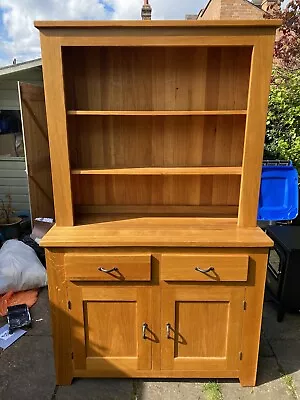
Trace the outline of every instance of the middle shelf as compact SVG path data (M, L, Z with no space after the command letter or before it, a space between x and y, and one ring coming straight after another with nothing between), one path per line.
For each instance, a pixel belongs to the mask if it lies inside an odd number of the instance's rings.
M248 110L241 110L180 110L156 110L152 111L142 110L137 111L133 110L123 110L119 111L105 110L102 111L98 110L68 110L66 115L89 116L204 116L241 115L246 115Z
M151 167L129 168L119 168L97 169L90 169L86 168L82 169L72 169L71 172L72 175L242 175L242 167L208 166L203 166L201 167Z

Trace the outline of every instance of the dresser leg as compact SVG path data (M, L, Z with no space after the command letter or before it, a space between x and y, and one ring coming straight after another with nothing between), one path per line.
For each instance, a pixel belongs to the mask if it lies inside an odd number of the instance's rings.
M73 377L74 376L70 375L63 374L62 376L56 375L56 385L61 386L67 386L72 384Z
M252 387L256 385L256 367L254 371L254 372L251 373L249 370L249 375L245 376L244 376L239 379L241 386L246 387Z

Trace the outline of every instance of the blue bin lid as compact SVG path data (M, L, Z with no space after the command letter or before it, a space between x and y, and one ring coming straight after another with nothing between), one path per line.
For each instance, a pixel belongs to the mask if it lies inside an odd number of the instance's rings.
M258 220L276 221L291 220L297 217L298 213L298 174L296 169L289 162L289 165L264 165L262 169L261 185L260 190L258 213Z

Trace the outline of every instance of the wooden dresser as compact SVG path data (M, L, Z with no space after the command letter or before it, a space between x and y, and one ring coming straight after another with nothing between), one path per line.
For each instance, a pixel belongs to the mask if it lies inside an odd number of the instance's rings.
M56 367L58 384L70 384L73 377L92 377L239 378L242 385L255 385L268 248L273 243L256 225L257 210L269 88L275 31L281 21L195 21L79 22L39 21L34 24L40 30L56 221L55 225L43 239L42 244L46 248Z

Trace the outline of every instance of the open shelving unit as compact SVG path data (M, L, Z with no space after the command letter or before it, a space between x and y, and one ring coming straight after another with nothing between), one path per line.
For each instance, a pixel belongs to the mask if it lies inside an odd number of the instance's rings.
M62 52L72 193L75 221L83 218L86 212L96 215L104 213L129 213L158 216L167 207L170 215L185 215L190 212L200 217L226 215L236 219L238 211L243 157L252 46L229 47L182 47L81 47L64 47Z

